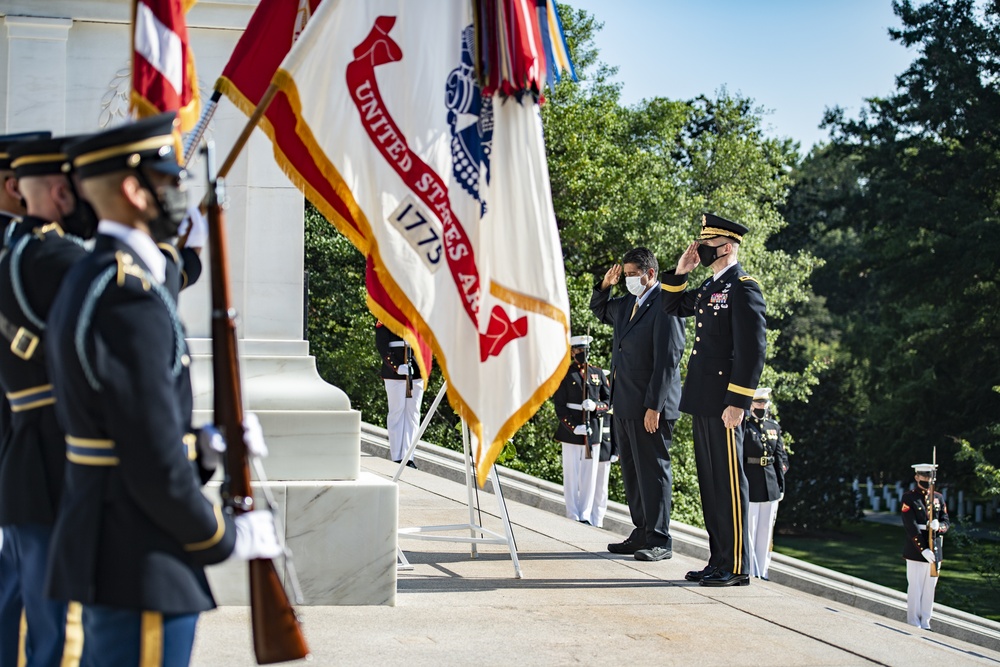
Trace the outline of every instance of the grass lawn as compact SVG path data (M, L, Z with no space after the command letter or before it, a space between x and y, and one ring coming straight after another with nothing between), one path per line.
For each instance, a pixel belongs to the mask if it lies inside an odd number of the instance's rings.
M778 533L774 537L774 550L782 554L904 592L906 591L906 570L902 555L903 531L901 527L862 521L845 524L838 529L818 536L802 536ZM945 535L944 560L935 596L936 602L1000 622L1000 598L974 569L969 553L958 546Z

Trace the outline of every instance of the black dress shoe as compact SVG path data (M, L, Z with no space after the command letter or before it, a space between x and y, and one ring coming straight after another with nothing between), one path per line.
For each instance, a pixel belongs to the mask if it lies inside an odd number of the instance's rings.
M727 586L744 586L750 584L750 579L748 574L738 574L717 570L717 571L702 578L700 582L701 586L712 586L716 587Z
M637 550L634 555L634 559L641 561L658 561L672 558L672 551L670 548L658 546L648 548Z
M416 469L417 469L417 466L413 460L409 460L406 465L411 468Z
M590 520L583 519L581 519L577 522L587 525L593 525L588 521Z
M609 552L617 554L633 554L642 549L646 548L644 543L637 542L630 539L627 539L620 543L616 543L608 544L607 548Z
M697 582L701 581L704 577L714 573L717 568L708 564L706 567L701 570L695 571L690 571L686 573L685 578L687 581Z

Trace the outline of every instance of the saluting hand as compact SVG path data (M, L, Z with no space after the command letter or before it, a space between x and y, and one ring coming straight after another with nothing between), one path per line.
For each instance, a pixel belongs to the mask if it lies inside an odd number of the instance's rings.
M619 282L622 271L622 267L618 264L614 264L606 273L602 282L601 289L604 290L608 289L610 286L615 285Z
M675 270L675 275L683 275L689 272L695 268L700 264L700 259L697 250L699 242L692 242L680 257Z
M736 428L741 422L744 416L744 410L735 406L727 406L722 415L725 428L730 429Z

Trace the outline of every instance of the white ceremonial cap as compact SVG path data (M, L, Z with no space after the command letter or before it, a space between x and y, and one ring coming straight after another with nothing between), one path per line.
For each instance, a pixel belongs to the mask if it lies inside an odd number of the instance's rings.
M768 387L760 387L756 389L753 398L754 401L770 401L772 389Z
M916 473L920 473L927 474L936 471L936 465L931 463L924 463L922 464L913 464L912 466L915 472Z
M593 339L591 336L584 335L582 336L572 336L570 339L570 343L571 347L582 347L589 346Z

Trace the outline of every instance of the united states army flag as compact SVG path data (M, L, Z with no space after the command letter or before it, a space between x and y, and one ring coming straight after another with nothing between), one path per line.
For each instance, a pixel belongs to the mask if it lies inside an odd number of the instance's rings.
M368 247L363 249L393 301L430 344L446 378L450 403L471 427L480 485L504 444L554 391L568 366L569 308L562 257L553 211L538 107L529 94L518 99L481 96L473 67L474 30L471 3L466 0L340 2L324 0L273 78L295 113L297 134L349 210L351 219L333 218L346 231L357 223Z

